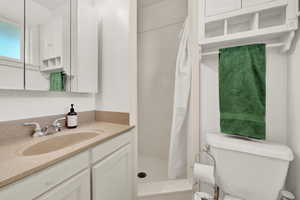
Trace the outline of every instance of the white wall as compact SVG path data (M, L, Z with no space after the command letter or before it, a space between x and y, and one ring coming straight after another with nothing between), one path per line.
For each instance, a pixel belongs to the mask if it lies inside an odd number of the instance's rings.
M295 159L292 164L291 167L288 179L288 188L296 195L296 199L300 199L300 139L300 82L300 40L299 42L300 33L298 31L295 44L293 49L290 54L289 58L288 73L288 143L294 152L295 156Z
M267 140L285 144L287 140L287 102L286 98L287 92L287 55L280 53L279 49L271 49L267 49L267 112L266 116ZM205 57L201 65L201 120L202 142L205 141L205 133L210 132L220 132L219 103L218 60L217 56Z
M138 91L139 143L139 153L164 159L168 158L173 105L176 62L179 40L179 34L183 26L183 23L187 14L187 1L177 0L151 1L151 5L147 0L142 2L143 7L139 8L139 15L138 54Z
M102 37L102 48L100 60L102 68L100 74L100 95L97 96L97 110L127 112L129 112L129 68L128 66L129 62L128 58L129 44L129 0L96 0L96 5L97 3L99 17L102 21L102 25L100 29Z
M14 120L21 119L51 115L62 114L69 112L70 104L75 104L76 110L77 112L95 110L95 96L91 94L80 94L45 92L14 91L10 91L0 90L0 121Z

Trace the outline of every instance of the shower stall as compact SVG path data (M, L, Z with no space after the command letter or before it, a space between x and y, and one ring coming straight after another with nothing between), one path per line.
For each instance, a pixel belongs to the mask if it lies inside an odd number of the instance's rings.
M187 166L184 175L175 179L168 178L168 166L172 121L174 98L176 61L180 40L180 36L186 19L188 15L188 6L189 0L138 0L138 171L138 195L140 200L184 200L191 199L192 184L191 181L191 159L193 159L193 154L191 149L186 149ZM194 145L187 145L188 148ZM191 142L188 138L187 143Z

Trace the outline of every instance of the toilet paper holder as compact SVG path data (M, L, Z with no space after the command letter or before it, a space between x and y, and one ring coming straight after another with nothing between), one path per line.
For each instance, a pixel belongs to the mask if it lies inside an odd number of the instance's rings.
M213 165L213 174L215 181L216 179L216 161L214 157L210 152L210 145L205 145L202 149L202 153L203 151L212 163ZM220 189L219 187L215 182L213 186L214 194L213 199L216 200L218 200L220 195ZM197 163L201 164L201 152L200 152L196 155L195 159L195 163ZM195 185L198 185L198 192L200 192L200 183L195 183Z

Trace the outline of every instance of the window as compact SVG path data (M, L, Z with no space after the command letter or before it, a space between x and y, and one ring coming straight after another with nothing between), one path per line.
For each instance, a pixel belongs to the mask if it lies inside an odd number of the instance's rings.
M0 57L3 57L20 60L21 58L21 48L22 36L22 32L21 28L17 25L12 23L5 22L0 20Z

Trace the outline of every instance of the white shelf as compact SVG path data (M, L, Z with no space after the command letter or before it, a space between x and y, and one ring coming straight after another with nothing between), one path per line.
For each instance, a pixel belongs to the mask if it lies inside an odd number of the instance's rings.
M245 32L231 34L212 38L208 38L203 40L200 40L200 45L207 48L222 47L229 45L230 45L234 42L242 42L246 40L247 42L262 41L266 39L272 39L277 38L283 36L287 33L289 33L297 29L294 27L289 27L286 25L281 25L283 26L272 27L263 29L247 31Z
M215 51L221 48L257 43L265 43L268 41L276 41L284 44L282 50L284 51L288 51L294 38L294 33L298 28L298 13L296 8L298 4L297 0L274 0L267 2L252 6L246 7L225 13L221 13L214 16L206 17L202 15L203 19L199 21L201 26L199 45L206 51L212 50Z
M53 72L64 72L64 74L70 78L74 78L74 75L72 75L69 73L65 71L64 67L60 66L56 66L58 67L49 67L41 69L40 72L42 72L48 74L52 73Z
M64 71L64 67L60 66L55 66L57 67L50 67L44 68L39 71L47 73L56 72L63 72Z

